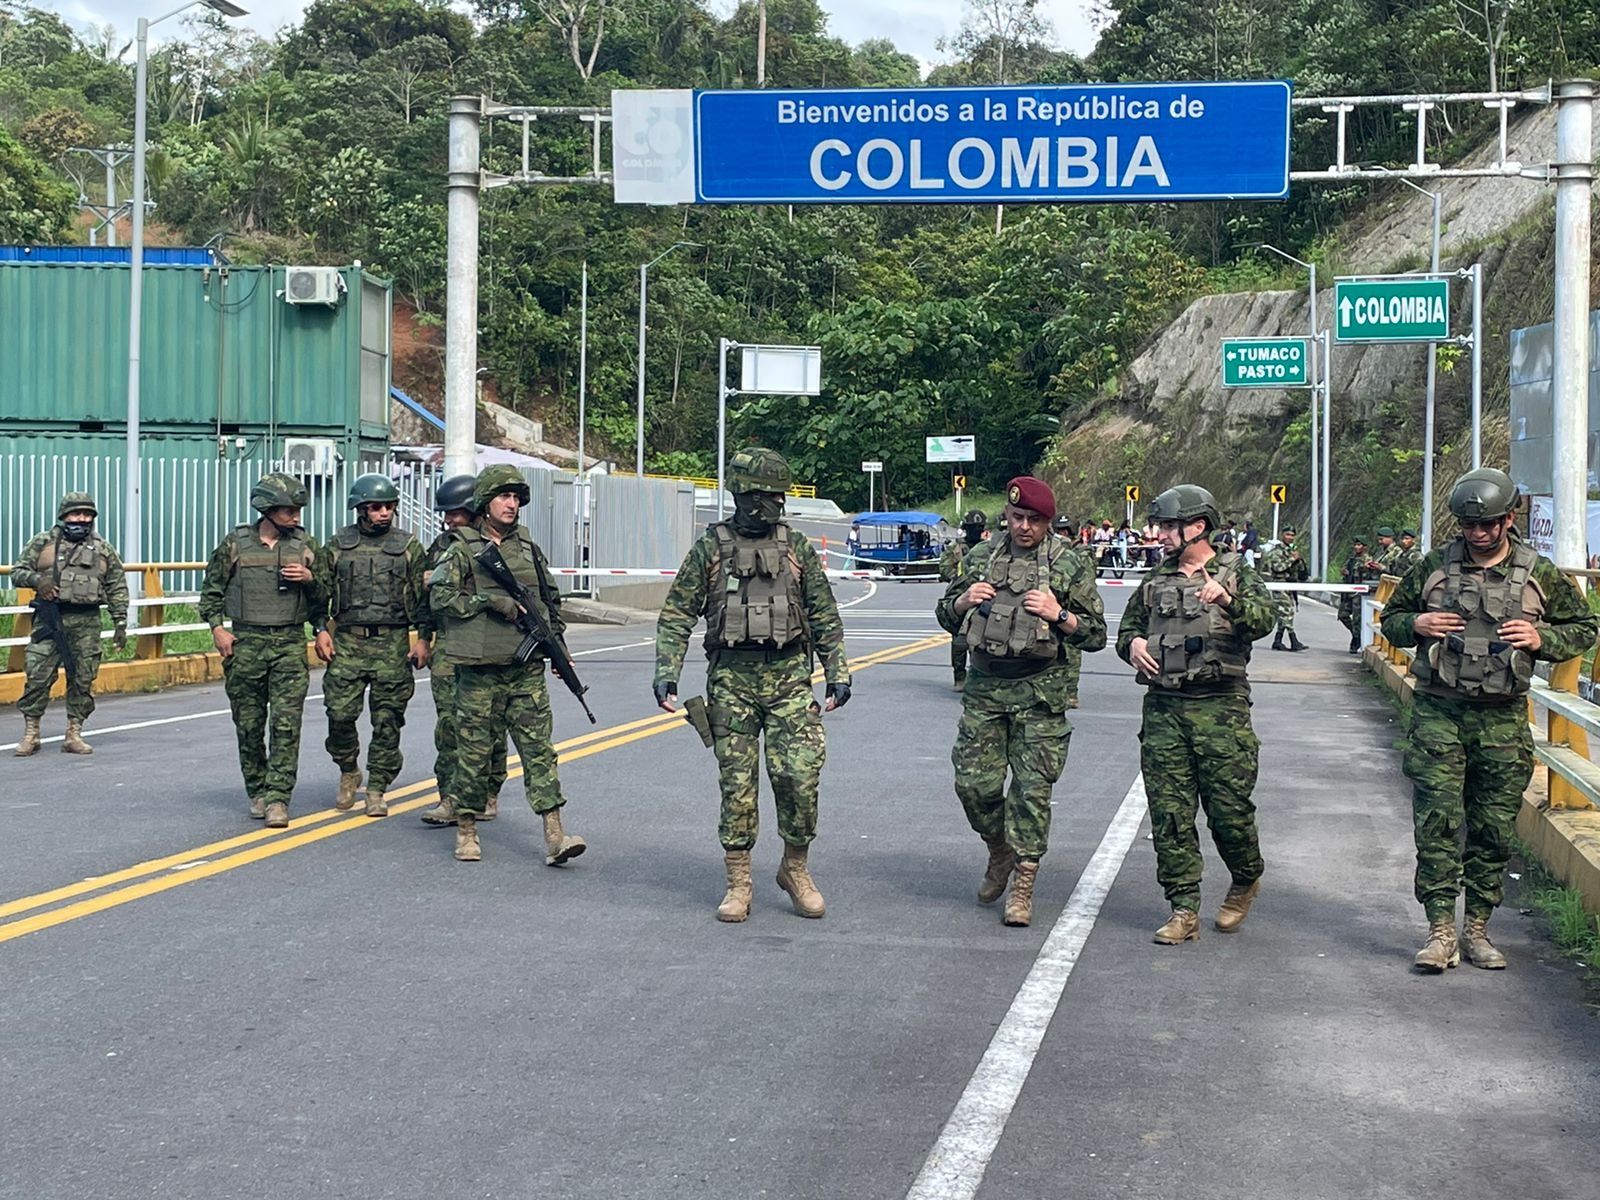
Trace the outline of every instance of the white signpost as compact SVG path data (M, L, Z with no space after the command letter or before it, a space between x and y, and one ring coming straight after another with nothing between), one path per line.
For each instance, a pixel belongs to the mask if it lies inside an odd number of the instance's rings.
M725 516L726 430L727 398L732 395L750 394L820 395L821 347L802 347L759 345L743 345L723 337L719 342L718 466L717 481L717 507L719 521ZM736 392L727 387L727 355L733 349L741 350L741 388Z
M883 463L879 460L862 461L861 470L869 476L869 499L868 512L875 511L875 476L883 471Z

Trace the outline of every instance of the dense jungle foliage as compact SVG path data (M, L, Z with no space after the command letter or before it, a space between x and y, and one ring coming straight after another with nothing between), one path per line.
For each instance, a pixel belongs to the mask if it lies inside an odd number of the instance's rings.
M1264 240L1311 258L1366 189L1297 188L1287 203L1011 207L998 234L994 206L643 209L615 206L602 188L505 188L486 194L482 227L481 353L492 395L564 434L576 421L579 271L590 269L590 437L627 460L632 446L638 265L682 241L651 270L648 439L650 468L703 471L712 465L717 338L821 344L826 392L816 399L746 398L733 413L734 438L764 440L792 455L799 473L847 502L862 490L861 458L882 458L888 497L913 502L939 486L921 460L923 433L976 432L978 482L991 486L1038 460L1042 447L1108 389L1147 334L1197 292L1293 282L1251 248ZM152 53L150 72L152 241L220 242L234 261L352 261L391 276L425 337L437 342L444 287L446 99L477 92L511 103L606 103L613 87L754 87L758 5L748 0L719 15L705 0L478 0L469 14L439 0L314 0L299 23L269 43L211 14L192 16ZM890 86L1287 77L1303 96L1533 87L1600 61L1600 5L1577 0L1103 0L1098 45L1085 60L1055 49L1030 0L977 0L931 71L884 39L850 46L831 36L816 0L769 0L766 86ZM84 240L74 203L80 188L97 198L101 170L67 149L128 140L133 106L128 31L78 29L16 0L0 0L0 241ZM1360 109L1351 118L1352 159L1410 162L1415 125L1387 112ZM537 126L537 166L554 173L584 168L589 146L576 121ZM1428 128L1439 158L1482 134L1491 115L1464 104L1442 111ZM1295 165L1324 166L1334 157L1330 120L1316 112L1296 120ZM485 128L489 167L508 170L520 150L514 130ZM437 402L438 349L410 363L404 381Z

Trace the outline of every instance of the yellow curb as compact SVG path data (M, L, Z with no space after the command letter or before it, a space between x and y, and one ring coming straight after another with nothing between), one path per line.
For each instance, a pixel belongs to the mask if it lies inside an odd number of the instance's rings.
M97 695L145 692L178 685L216 682L222 679L221 657L216 651L169 655L160 658L102 663L91 692ZM0 704L12 704L20 700L25 684L25 674L19 672L0 672ZM50 693L52 698L59 699L65 695L65 674L60 671ZM308 664L314 668L323 666L308 643Z

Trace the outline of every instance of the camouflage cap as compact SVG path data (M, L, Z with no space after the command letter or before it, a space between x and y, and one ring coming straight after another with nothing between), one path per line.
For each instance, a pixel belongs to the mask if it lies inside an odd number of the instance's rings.
M303 482L290 475L280 472L273 472L262 477L253 487L250 494L250 504L257 511L264 514L275 508L283 507L304 508L308 501L308 492Z
M484 468L477 476L469 508L480 515L485 511L489 501L503 492L516 492L520 505L527 505L531 499L531 492L519 468L508 464L495 464Z
M730 462L730 489L735 494L746 492L773 492L786 493L793 484L792 473L786 460L776 451L765 447L750 447L736 452Z
M64 518L70 513L86 511L95 517L99 516L97 506L92 496L86 492L69 492L64 494L58 507L58 520Z

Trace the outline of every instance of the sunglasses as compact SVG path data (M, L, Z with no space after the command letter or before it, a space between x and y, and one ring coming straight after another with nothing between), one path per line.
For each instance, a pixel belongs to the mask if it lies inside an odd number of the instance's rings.
M1494 530L1507 518L1479 519L1460 519L1459 524L1463 530Z

